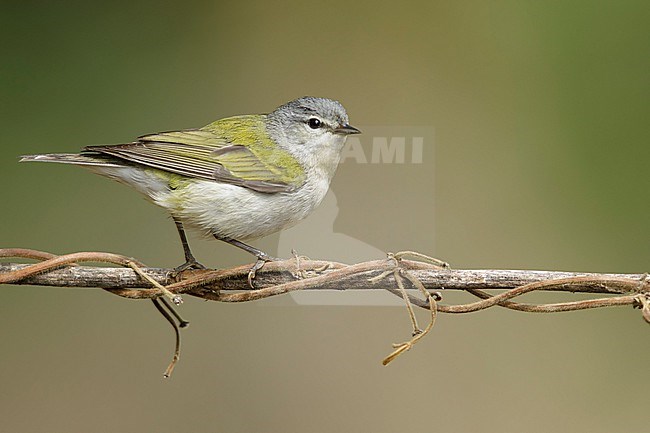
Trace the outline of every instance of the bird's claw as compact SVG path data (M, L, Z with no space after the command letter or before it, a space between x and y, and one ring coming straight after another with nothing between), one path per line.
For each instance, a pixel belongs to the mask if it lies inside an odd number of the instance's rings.
M257 256L257 260L255 264L250 268L248 275L248 283L250 287L254 289L253 280L255 279L257 271L261 269L267 262L272 261L278 260L264 253Z
M187 270L193 269L198 270L203 270L207 269L207 267L198 262L196 259L193 258L188 260L184 263L182 265L178 266L172 270L171 275L170 273L171 278L175 279L179 274Z

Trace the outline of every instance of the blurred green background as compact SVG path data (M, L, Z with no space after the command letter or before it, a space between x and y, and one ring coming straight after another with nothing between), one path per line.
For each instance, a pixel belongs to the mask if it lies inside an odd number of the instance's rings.
M132 255L153 266L175 266L183 260L176 233L166 214L128 189L74 167L17 163L20 153L74 152L84 145L127 142L144 133L201 126L226 115L268 111L302 94L340 99L355 126L421 126L435 129L435 140L427 140L421 165L343 163L331 187L335 195L320 211L335 221L320 227L318 214L296 227L295 248L311 257L349 259L336 237L344 235L377 251L415 250L443 258L458 268L509 268L641 273L649 270L649 39L647 2L639 1L442 1L404 2L383 6L376 2L182 2L133 0L129 2L2 2L0 17L0 180L3 186L0 247L29 247L57 253L97 250ZM171 330L148 302L126 301L100 291L3 286L1 305L0 415L3 432L155 431L160 432L254 431L317 432L346 431L647 432L647 368L650 363L650 336L638 310L624 308L540 316L495 309L478 314L440 317L434 331L410 352L386 368L379 363L393 342L404 341L410 332L405 310L392 307L292 306L290 302L223 305L188 298L180 310L193 324L184 334L183 356L171 380L161 379L173 346ZM192 238L194 252L205 265L224 267L249 262L250 258L225 244ZM255 244L271 251L284 242L276 235ZM551 302L561 298L547 294L536 299ZM446 301L471 299L447 294ZM377 259L359 253L355 260Z

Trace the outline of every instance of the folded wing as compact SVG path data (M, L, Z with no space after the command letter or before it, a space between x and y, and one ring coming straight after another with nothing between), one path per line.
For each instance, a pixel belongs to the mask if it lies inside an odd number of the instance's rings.
M269 139L250 142L250 136L265 137L265 134L254 134L229 136L213 124L205 128L166 132L143 136L133 143L117 145L93 146L86 147L82 153L98 153L135 163L189 177L231 184L266 193L288 192L300 187L304 182L304 173L294 158L287 152L272 145Z

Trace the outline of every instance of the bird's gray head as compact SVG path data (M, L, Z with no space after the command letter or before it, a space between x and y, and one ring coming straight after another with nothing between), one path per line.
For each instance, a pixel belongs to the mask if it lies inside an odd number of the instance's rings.
M295 150L295 147L307 147L315 150L330 147L339 153L347 135L360 133L360 131L348 124L348 117L344 108L338 101L322 98L310 97L306 96L287 103L279 107L267 116L267 125L269 133L274 140L284 147L294 148L289 150Z

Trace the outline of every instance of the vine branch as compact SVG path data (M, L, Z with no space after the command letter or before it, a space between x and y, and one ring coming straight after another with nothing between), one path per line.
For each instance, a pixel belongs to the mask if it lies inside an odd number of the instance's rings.
M387 364L409 349L432 329L437 313L470 313L496 306L525 312L548 313L627 305L641 309L644 320L650 324L650 281L645 274L610 274L523 270L474 270L450 269L446 263L415 252L389 253L387 259L370 261L351 265L296 256L288 260L268 262L256 275L254 289L249 283L250 265L218 270L187 270L178 275L172 269L150 268L135 259L115 254L98 252L83 252L57 256L46 252L16 248L0 250L0 258L17 258L41 260L36 264L0 263L0 284L34 285L85 288L100 288L122 297L133 299L150 299L159 311L175 327L176 347L173 359L165 373L168 378L180 356L180 328L187 326L188 322L182 319L166 299L179 306L183 294L221 302L247 302L299 290L386 290L404 299L413 328L413 339L394 345L395 350L382 362ZM516 302L511 299L535 291L586 293L601 295L597 298L577 301L536 305ZM457 305L440 304L442 290L462 290L479 298L476 302ZM418 326L412 304L431 312L430 324L422 331ZM90 262L117 265L121 267L79 266ZM417 290L424 298L413 296L407 289ZM502 290L495 295L487 290ZM405 260L408 255L416 260Z

